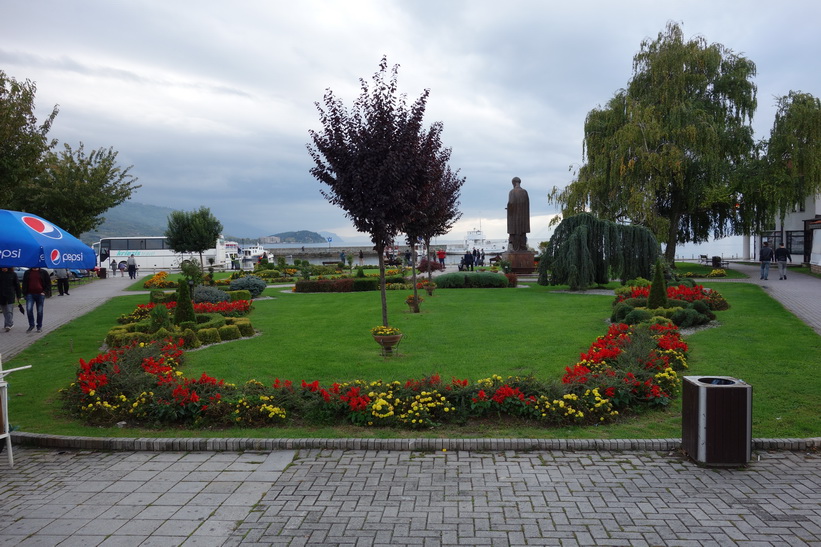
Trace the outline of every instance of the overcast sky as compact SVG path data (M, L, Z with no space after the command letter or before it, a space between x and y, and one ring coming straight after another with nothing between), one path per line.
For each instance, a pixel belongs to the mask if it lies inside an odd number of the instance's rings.
M775 98L796 89L820 96L821 4L816 1L580 1L570 2L500 0L291 0L227 1L0 0L0 70L19 80L29 79L37 83L37 103L40 120L56 103L61 109L50 134L61 142L93 148L113 147L141 184L132 201L189 210L207 205L234 236L255 237L291 230L330 231L347 239L357 235L344 213L320 196L321 184L309 174L308 129L320 129L315 104L329 88L349 106L359 94L359 78L370 79L384 54L390 65L399 64L399 88L411 101L430 88L425 123L444 122L443 142L453 150L450 164L468 178L461 195L462 219L452 232L454 240L480 224L489 238L506 238L505 207L512 177L519 176L531 200L531 244L548 238L547 218L556 211L545 199L551 188L568 184L582 159L583 123L588 111L608 101L632 76L632 60L644 38L655 38L670 20L681 23L686 37L701 35L751 59L757 66L758 108L754 121L757 139L767 138L773 122Z

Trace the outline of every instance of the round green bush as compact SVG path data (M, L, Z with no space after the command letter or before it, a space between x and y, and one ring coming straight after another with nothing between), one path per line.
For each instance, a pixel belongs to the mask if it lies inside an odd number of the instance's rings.
M235 340L241 338L242 336L239 329L236 325L224 325L218 329L219 336L222 341Z
M616 305L614 309L610 319L612 323L620 323L624 322L625 317L635 308L625 302L621 302Z
M652 317L651 313L645 309L634 309L625 316L623 322L631 325L649 321Z

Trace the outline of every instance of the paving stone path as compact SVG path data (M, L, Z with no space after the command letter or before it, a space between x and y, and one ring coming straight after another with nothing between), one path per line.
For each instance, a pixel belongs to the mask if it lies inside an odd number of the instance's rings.
M570 451L442 452L324 450L218 453L61 451L21 447L14 471L0 467L0 545L155 546L266 546L283 545L386 546L495 545L611 545L622 546L689 545L821 545L821 454L808 452L762 451L743 469L704 469L675 453Z

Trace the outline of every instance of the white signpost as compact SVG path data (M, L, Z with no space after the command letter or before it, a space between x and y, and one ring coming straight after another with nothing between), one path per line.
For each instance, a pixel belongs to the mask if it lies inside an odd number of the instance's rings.
M5 380L5 376L13 372L25 369L31 368L31 365L5 370L2 369L2 358L0 355L0 421L2 424L2 431L0 434L0 442L5 442L6 446L7 456L10 468L14 465L10 431L9 427L8 410L8 384Z

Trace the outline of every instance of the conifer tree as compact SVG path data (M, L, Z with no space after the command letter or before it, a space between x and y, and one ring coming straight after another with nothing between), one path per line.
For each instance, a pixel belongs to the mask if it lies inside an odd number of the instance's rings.
M195 322L196 318L188 285L189 284L182 279L177 290L177 303L174 316L174 322L178 325L183 322L190 321Z
M647 307L650 309L657 309L667 307L667 289L662 262L659 259L656 263L655 268L654 275L648 298Z

